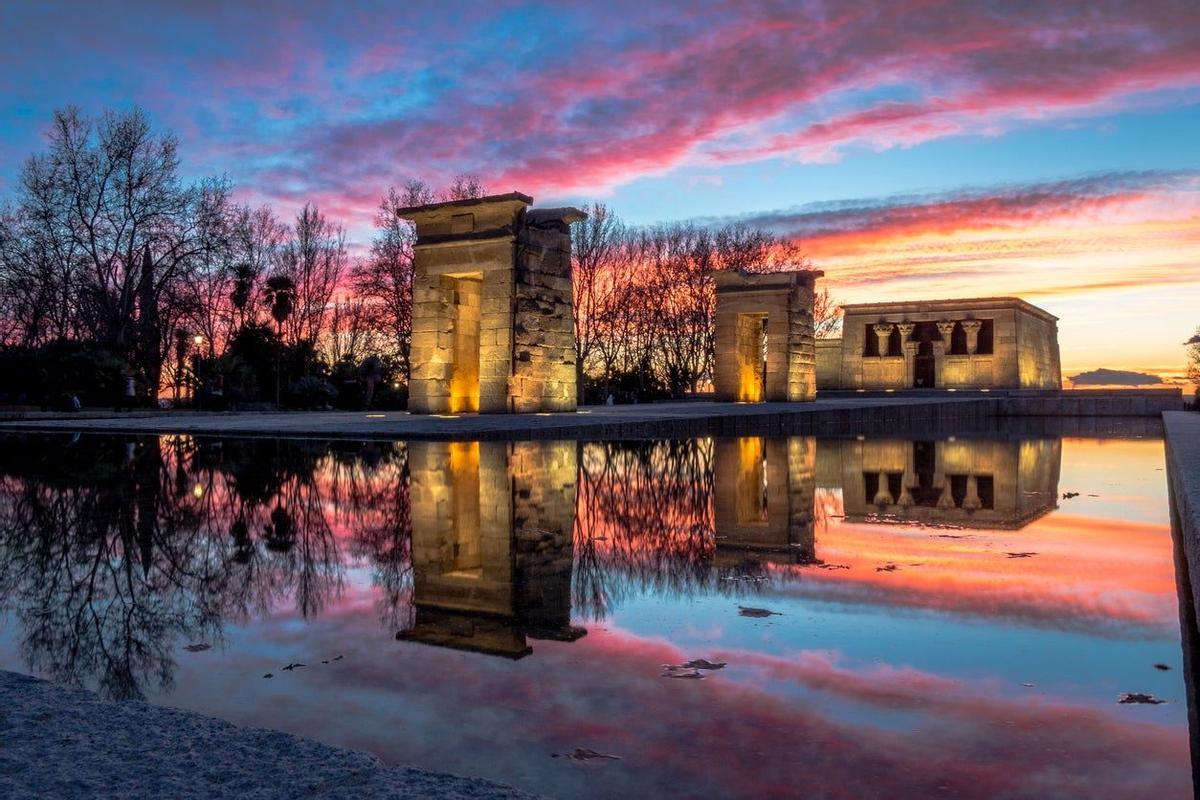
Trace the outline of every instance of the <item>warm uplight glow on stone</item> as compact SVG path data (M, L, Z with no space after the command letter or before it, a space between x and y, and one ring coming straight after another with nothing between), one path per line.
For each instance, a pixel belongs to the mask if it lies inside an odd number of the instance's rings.
M576 404L576 368L572 301L570 224L585 217L576 208L528 209L532 198L515 193L401 209L398 215L415 223L417 236L414 252L413 322L409 410L420 413L573 411Z

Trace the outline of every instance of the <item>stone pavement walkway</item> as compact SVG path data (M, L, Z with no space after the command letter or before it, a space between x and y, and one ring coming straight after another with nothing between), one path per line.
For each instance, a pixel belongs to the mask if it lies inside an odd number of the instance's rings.
M435 798L494 800L523 800L534 796L500 784L406 767L387 767L370 754L327 746L310 740L270 730L245 728L199 714L135 701L104 702L91 692L69 688L15 673L0 671L0 797L11 799L174 798L327 798L331 800L366 798Z
M585 407L573 413L515 414L412 415L407 412L311 412L231 413L176 412L90 415L47 414L0 422L0 430L121 432L126 433L182 433L235 436L316 437L367 439L443 440L597 439L674 438L708 435L838 432L869 426L894 426L995 417L1000 399L937 397L908 397L898 396L827 399L811 403L769 403L753 404L694 402Z

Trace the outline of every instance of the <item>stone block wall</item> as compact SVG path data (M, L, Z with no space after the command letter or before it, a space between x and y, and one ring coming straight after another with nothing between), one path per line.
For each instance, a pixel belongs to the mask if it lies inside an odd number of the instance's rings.
M518 241L518 267L515 277L515 304L513 322L513 357L509 391L513 412L573 411L576 407L576 357L572 300L571 253L569 233L523 226Z
M1016 369L1019 387L1025 389L1062 389L1060 356L1056 322L1019 310L1015 315L1015 330L1017 361Z

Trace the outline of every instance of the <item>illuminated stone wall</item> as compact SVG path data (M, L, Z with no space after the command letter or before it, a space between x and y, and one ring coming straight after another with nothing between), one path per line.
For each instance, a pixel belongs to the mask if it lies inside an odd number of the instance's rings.
M816 398L816 362L812 315L814 283L820 271L794 271L768 274L748 274L737 272L720 272L715 275L716 288L714 386L716 399L743 401L809 401ZM766 320L764 349L762 339L764 316Z
M816 442L812 437L793 437L786 439L766 439L759 436L715 439L713 461L715 530L717 537L718 560L725 563L750 558L786 563L803 563L815 560L814 516Z
M1004 441L958 439L937 441L877 440L831 442L825 446L839 449L838 457L829 461L840 466L845 518L852 522L899 520L981 529L1017 529L1056 507L1062 447L1059 439Z
M516 658L530 653L527 638L578 639L585 631L570 625L570 607L578 445L573 442L413 442L408 445L412 528L415 622L397 635L401 639Z
M846 305L842 339L823 342L819 351L818 388L871 390L921 388L954 389L1061 389L1061 373L1057 335L1057 318L1017 298L986 298L939 301Z
M527 209L532 199L517 193L401 209L398 215L415 223L417 234L414 256L413 321L409 410L418 413L571 411L576 407L576 376L572 304L570 223L585 218L577 209Z

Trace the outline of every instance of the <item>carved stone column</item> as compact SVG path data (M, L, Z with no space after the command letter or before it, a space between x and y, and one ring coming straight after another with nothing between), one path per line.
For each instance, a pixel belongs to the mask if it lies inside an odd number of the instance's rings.
M967 352L973 355L977 353L978 339L978 335L982 325L981 321L977 320L963 320L961 324L966 336Z
M973 512L981 508L982 503L978 495L978 485L976 476L972 475L967 478L966 494L961 505L964 511Z
M915 329L915 323L905 321L897 324L901 339L902 352L905 359L905 376L904 387L910 387L914 385L915 357L920 343L908 341Z
M881 509L894 504L894 499L888 488L888 477L886 472L880 472L878 475L878 483L879 487L873 499L873 503Z
M894 327L892 323L882 322L874 323L872 327L877 337L879 353L881 357L888 355L888 344L891 332Z
M940 320L936 324L941 340L933 342L933 348L935 368L935 387L944 387L944 358L950 348L951 338L955 323L947 320Z

